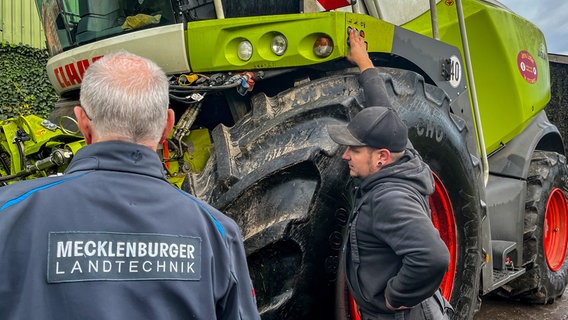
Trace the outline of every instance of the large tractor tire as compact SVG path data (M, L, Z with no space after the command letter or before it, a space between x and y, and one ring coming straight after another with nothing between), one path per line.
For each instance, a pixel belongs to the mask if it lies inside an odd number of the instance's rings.
M243 232L250 270L262 319L353 319L356 315L349 306L350 302L338 260L343 231L349 214L351 188L347 167L341 159L343 149L330 139L325 129L326 124L347 123L364 105L364 96L355 75L347 74L312 81L270 97L261 93L252 98L252 111L232 127L217 126L212 133L215 150L203 172L191 175L184 186L186 190L209 202L235 219ZM425 83L421 77L411 72L384 68L383 78L387 86L392 104L409 127L411 140L435 172L437 194L432 200L433 218L452 253L452 260L443 290L458 312L456 319L471 319L478 306L481 254L479 249L481 209L477 185L479 169L474 164L465 144L465 128L457 117L451 116L448 99L442 91Z
M568 280L568 261L566 261L566 253L568 241L568 209L566 199L568 188L566 160L564 156L554 152L535 151L531 160L527 182L527 194L525 207L523 260L526 273L512 282L507 284L506 288L497 292L501 295L531 303L540 304L552 303L564 293Z
M230 128L220 125L212 131L214 151L203 172L186 178L185 189L210 203L236 220L242 231L250 271L257 297L257 304L263 320L274 319L333 319L334 286L338 253L341 243L341 230L348 217L349 198L351 191L348 185L348 168L342 160L340 147L331 140L325 128L327 124L347 123L362 107L357 101L362 95L355 76L337 76L290 89L270 98L261 92L251 99L252 111ZM345 96L346 91L356 96Z
M389 92L392 106L396 108L402 119L409 128L409 138L415 147L434 172L435 184L435 193L429 198L433 222L449 249L451 261L446 275L441 286L443 294L451 303L456 311L452 319L473 319L474 314L478 311L480 303L479 295L480 275L482 260L480 249L482 210L479 189L479 166L474 162L466 144L466 130L462 120L451 112L448 98L442 90L425 83L422 77L414 73L402 70L386 69L383 78ZM343 274L339 273L337 305L339 310L337 319L359 319L355 306L344 284Z

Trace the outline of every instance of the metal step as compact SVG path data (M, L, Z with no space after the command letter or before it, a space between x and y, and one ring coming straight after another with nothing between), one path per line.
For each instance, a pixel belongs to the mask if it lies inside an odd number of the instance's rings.
M502 286L525 273L525 268L511 268L513 269L501 270L493 269L493 285L491 291L496 289Z
M509 270L514 269L513 262L517 262L517 257L516 242L496 240L491 241L493 253L493 268L499 270Z

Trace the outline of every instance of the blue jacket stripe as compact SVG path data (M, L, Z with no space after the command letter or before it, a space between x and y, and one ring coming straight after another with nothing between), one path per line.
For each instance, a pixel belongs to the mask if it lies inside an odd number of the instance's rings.
M221 233L222 236L225 237L225 232L223 227L218 221L203 204L187 194L181 190L177 189L178 191L196 203L204 210L205 210L210 217L220 233Z
M61 180L42 186L32 189L28 191L22 195L18 197L8 201L1 206L0 210L3 210L24 200L34 193L39 191L44 190L62 183L76 178L78 177L72 177L65 179Z

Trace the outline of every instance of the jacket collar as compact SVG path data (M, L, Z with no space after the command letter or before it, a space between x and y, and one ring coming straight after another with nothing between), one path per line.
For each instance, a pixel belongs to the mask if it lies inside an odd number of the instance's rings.
M145 146L128 142L116 141L106 141L91 144L80 149L73 158L66 171L67 174L80 171L100 170L128 172L147 175L162 179L166 179L160 158L157 153Z

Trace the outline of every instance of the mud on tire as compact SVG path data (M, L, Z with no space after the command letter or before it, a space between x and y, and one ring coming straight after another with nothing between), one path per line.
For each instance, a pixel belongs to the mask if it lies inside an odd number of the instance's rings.
M232 127L217 126L212 133L215 150L203 173L191 175L183 188L209 202L235 219L243 232L250 270L257 295L257 302L263 319L333 319L343 319L349 319L348 301L344 299L336 305L336 283L340 291L344 280L337 270L342 233L348 214L350 189L347 166L341 159L342 149L330 139L325 129L326 124L345 124L365 105L364 96L354 73L315 80L270 97L260 93L251 99L252 111ZM454 272L451 276L451 302L459 311L458 319L471 319L478 306L479 282L481 259L479 250L480 204L477 186L479 168L474 165L465 143L465 128L458 117L451 116L448 98L440 89L426 84L421 77L411 72L393 69L380 69L394 106L410 129L410 139L439 178L441 186L445 186L455 215Z
M252 111L232 127L218 126L211 132L215 149L203 172L188 179L184 188L215 206L235 219L242 230L251 275L257 296L257 304L263 319L332 319L333 283L335 277L338 251L341 241L341 223L347 219L348 198L351 191L347 186L348 172L338 146L329 137L325 129L326 124L345 123L362 108L358 101L360 90L355 76L341 76L308 83L271 97L261 93L251 98ZM345 91L356 96L347 96Z

